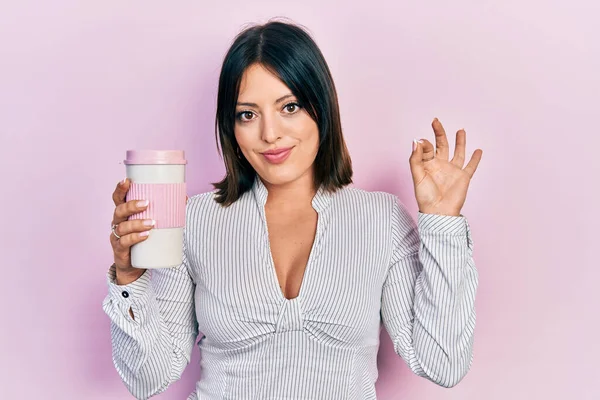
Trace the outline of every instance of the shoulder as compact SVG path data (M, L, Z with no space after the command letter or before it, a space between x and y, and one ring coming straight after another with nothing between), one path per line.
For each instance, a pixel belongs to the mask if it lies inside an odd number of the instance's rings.
M206 192L197 194L189 198L187 203L186 208L188 212L209 206L213 203L218 204L215 200L216 190Z
M388 225L395 220L405 220L410 217L406 207L396 195L382 191L369 191L354 187L345 187L334 196L333 206L337 213L344 216L344 218L367 220L376 224Z
M391 237L393 241L392 243L401 244L402 240L397 238L402 238L410 235L414 243L418 240L416 220L411 215L406 205L394 194L382 191L369 191L353 188L346 188L344 195L348 200L345 206L340 207L346 215L352 215L352 219L360 219L368 221L364 226L373 229L380 227L385 233L385 237Z
M356 208L370 212L374 212L376 211L391 214L398 205L402 205L397 196L391 193L380 191L369 191L354 187L345 187L336 194L335 201L341 209L349 207Z
M186 207L186 219L188 224L192 224L204 220L209 216L213 216L219 213L220 209L224 208L215 200L216 196L216 190L197 194L189 198Z
M243 215L248 211L248 207L250 203L251 192L246 192L241 195L239 199L229 206L224 206L220 203L216 201L217 195L217 189L199 194L197 194L189 198L186 207L186 218L189 223L196 223L202 220L205 225L210 220L216 223L225 223L231 219Z

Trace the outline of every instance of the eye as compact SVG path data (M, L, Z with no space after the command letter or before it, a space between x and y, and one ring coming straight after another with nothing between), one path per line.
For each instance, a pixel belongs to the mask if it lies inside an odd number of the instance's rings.
M236 120L237 120L243 123L251 122L252 121L251 117L254 113L252 111L244 110L245 111L241 111L236 114ZM297 113L300 108L302 108L299 103L294 102L290 102L283 106L284 111L285 110L287 109L288 113L286 114L293 114ZM243 118L244 116L249 117L247 118ZM289 111L291 107L292 111Z
M247 122L251 121L251 119L247 119L241 118L245 115L249 115L248 114L252 115L254 113L250 111L242 111L236 114L236 119L242 122Z
M292 102L287 104L284 107L285 110L286 108L289 112L289 108L292 107L293 107L295 111L291 111L288 113L293 114L301 107L298 103Z

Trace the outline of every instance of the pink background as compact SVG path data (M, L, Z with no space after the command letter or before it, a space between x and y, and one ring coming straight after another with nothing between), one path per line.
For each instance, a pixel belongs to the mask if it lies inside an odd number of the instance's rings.
M413 375L393 351L387 334L382 336L378 390L381 399L599 399L600 350L597 243L599 165L600 27L597 23L598 7L596 1L464 1L443 2L371 1L366 3L309 1L261 1L181 2L66 1L38 2L17 0L0 5L0 165L2 173L2 306L0 399L130 399L111 362L108 319L100 307L106 293L105 272L113 260L108 235L113 208L110 195L123 173L126 148L173 148L187 151L189 195L209 190L225 171L216 151L213 134L216 88L221 60L235 34L248 22L264 22L272 16L286 16L310 28L324 53L338 86L344 131L354 161L356 186L371 190L384 190L398 194L416 217L416 206L407 163L413 137L434 138L429 125L434 116L445 124L453 147L455 131L463 127L467 130L469 155L477 148L485 150L463 210L472 227L480 279L474 365L464 381L449 391ZM192 389L199 372L197 348L183 379L158 399L183 399Z

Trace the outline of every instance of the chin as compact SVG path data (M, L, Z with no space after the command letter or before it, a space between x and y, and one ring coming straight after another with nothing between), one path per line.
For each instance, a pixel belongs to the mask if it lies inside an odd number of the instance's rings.
M273 166L269 165L264 167L257 171L258 175L265 181L273 185L284 185L295 181L300 178L309 171L291 165L287 166L283 165Z
M263 180L273 185L284 185L294 181L300 177L302 173L294 173L294 171L279 171L275 172L271 171L263 171L257 172Z

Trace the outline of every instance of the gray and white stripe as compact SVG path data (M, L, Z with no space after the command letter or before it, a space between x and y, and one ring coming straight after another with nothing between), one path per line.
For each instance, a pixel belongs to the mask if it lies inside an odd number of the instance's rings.
M176 268L147 271L136 282L121 286L114 284L114 265L108 272L109 293L102 306L110 318L114 365L127 387L137 399L146 399L163 391L180 377L189 360L196 337L200 331L201 375L191 399L374 399L380 329L383 324L393 341L395 350L415 373L445 387L455 386L471 367L475 319L475 300L478 278L473 259L473 244L466 218L418 213L417 224L396 196L382 192L370 192L348 187L331 194L320 189L311 203L318 214L317 232L298 297L290 300L284 297L278 284L270 251L264 207L268 192L258 178L252 189L227 209L213 201L214 192L205 193L191 197L187 205L183 264ZM136 320L127 313L131 306Z

